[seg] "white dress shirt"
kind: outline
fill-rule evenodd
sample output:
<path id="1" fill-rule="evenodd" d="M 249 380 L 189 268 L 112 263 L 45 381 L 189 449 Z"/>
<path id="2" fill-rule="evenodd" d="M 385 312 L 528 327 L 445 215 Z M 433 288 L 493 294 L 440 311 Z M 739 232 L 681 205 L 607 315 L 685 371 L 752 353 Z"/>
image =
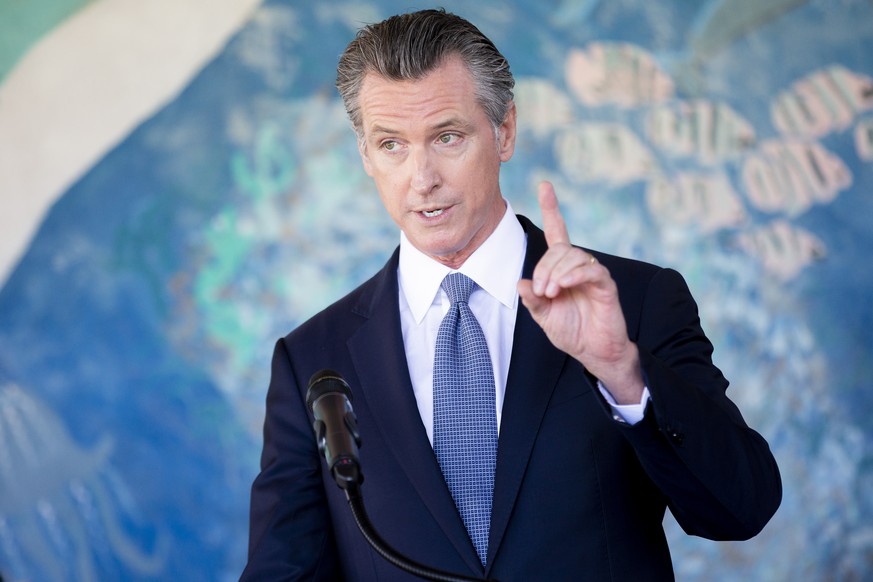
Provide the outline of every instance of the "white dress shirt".
<path id="1" fill-rule="evenodd" d="M 499 430 L 511 355 L 518 300 L 517 283 L 521 277 L 527 242 L 525 234 L 508 201 L 504 216 L 491 236 L 466 260 L 458 271 L 475 281 L 478 286 L 471 295 L 468 303 L 484 332 L 494 370 L 497 421 Z M 401 231 L 398 277 L 400 318 L 408 367 L 419 412 L 429 439 L 433 443 L 433 368 L 437 332 L 450 304 L 447 294 L 440 287 L 445 276 L 454 271 L 416 249 Z M 640 419 L 649 395 L 647 389 L 639 405 L 619 406 L 601 385 L 601 390 L 620 419 L 633 424 Z"/>

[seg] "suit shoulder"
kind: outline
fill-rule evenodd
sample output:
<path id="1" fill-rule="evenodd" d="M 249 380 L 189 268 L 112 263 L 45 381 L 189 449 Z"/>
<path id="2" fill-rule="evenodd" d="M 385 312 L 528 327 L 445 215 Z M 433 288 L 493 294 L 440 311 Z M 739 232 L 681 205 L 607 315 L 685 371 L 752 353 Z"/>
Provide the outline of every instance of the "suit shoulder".
<path id="1" fill-rule="evenodd" d="M 666 270 L 664 267 L 636 259 L 628 258 L 601 252 L 596 250 L 584 249 L 590 253 L 602 264 L 608 269 L 613 278 L 620 287 L 625 283 L 633 283 L 638 285 L 649 280 L 662 271 Z"/>
<path id="2" fill-rule="evenodd" d="M 693 300 L 690 290 L 683 276 L 676 270 L 639 260 L 602 253 L 595 251 L 589 251 L 608 269 L 618 288 L 620 301 L 626 316 L 629 320 L 639 317 L 644 305 L 653 301 L 661 301 L 668 297 L 676 298 L 681 297 Z"/>

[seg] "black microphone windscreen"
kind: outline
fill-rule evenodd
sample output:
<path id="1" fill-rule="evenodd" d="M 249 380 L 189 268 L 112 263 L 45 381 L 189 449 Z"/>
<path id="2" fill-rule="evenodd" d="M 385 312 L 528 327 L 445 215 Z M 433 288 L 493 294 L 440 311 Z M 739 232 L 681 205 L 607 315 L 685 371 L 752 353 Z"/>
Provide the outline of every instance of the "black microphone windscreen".
<path id="1" fill-rule="evenodd" d="M 347 383 L 338 372 L 328 369 L 324 369 L 313 374 L 309 382 L 306 398 L 306 404 L 310 411 L 313 412 L 313 403 L 320 397 L 325 394 L 333 392 L 338 392 L 342 393 L 352 402 L 352 393 Z"/>

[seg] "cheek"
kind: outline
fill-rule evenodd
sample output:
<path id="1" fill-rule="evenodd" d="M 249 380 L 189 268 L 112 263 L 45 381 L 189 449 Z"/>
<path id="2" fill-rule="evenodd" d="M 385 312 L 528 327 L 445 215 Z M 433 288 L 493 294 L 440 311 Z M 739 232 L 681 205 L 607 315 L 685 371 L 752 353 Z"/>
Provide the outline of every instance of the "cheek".
<path id="1" fill-rule="evenodd" d="M 385 181 L 377 184 L 381 201 L 383 205 L 393 219 L 399 220 L 402 214 L 403 199 L 399 189 L 392 181 Z"/>

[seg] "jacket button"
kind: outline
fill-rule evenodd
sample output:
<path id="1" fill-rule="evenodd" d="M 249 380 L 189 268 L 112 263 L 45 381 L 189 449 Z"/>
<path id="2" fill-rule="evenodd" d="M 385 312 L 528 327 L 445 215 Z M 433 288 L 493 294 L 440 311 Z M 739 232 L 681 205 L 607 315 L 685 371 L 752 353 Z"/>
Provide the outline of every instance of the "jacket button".
<path id="1" fill-rule="evenodd" d="M 684 434 L 670 426 L 666 426 L 664 431 L 671 441 L 677 446 L 682 446 L 684 439 Z"/>

